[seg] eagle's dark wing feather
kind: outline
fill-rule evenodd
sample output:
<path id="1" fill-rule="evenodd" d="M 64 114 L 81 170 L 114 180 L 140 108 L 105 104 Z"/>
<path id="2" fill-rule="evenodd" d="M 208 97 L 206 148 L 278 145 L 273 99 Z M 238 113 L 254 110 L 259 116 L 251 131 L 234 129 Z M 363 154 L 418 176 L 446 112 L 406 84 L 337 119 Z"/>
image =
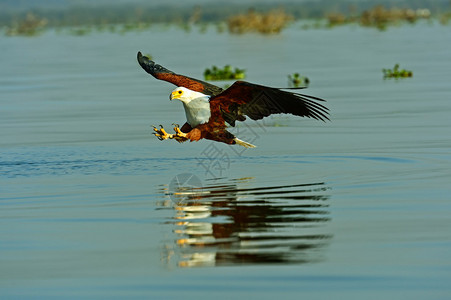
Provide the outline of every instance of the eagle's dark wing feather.
<path id="1" fill-rule="evenodd" d="M 220 112 L 225 121 L 235 127 L 235 121 L 244 121 L 246 115 L 254 120 L 258 120 L 273 114 L 278 114 L 283 113 L 312 118 L 324 121 L 329 120 L 328 115 L 328 108 L 319 103 L 326 100 L 304 94 L 294 93 L 275 88 L 258 85 L 242 81 L 237 81 L 227 89 L 210 99 L 210 106 L 213 112 Z"/>
<path id="2" fill-rule="evenodd" d="M 166 81 L 175 84 L 173 85 L 184 87 L 194 91 L 200 92 L 204 94 L 213 96 L 219 94 L 224 90 L 221 88 L 216 86 L 200 80 L 177 74 L 157 64 L 151 60 L 147 57 L 142 55 L 141 52 L 138 52 L 137 59 L 140 65 L 146 72 L 150 74 L 157 79 Z"/>

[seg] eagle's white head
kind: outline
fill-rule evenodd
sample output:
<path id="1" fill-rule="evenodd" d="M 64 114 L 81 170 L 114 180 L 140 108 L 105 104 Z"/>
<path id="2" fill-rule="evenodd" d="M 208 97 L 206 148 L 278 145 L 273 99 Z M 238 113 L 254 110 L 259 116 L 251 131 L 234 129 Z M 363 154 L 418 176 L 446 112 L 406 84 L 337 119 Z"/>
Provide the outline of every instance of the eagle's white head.
<path id="1" fill-rule="evenodd" d="M 199 92 L 193 91 L 183 87 L 179 87 L 174 90 L 173 91 L 170 96 L 170 100 L 177 99 L 186 104 L 187 104 L 192 101 L 191 100 L 199 98 L 209 98 L 209 96 Z"/>

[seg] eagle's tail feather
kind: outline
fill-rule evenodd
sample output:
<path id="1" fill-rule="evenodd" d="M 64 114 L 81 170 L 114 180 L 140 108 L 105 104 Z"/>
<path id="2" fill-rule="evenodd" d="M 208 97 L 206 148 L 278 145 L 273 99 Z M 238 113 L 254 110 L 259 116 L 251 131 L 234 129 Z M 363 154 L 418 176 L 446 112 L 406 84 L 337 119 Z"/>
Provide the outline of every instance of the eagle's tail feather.
<path id="1" fill-rule="evenodd" d="M 234 139 L 235 143 L 242 146 L 246 148 L 255 148 L 256 146 L 246 142 L 235 137 Z"/>

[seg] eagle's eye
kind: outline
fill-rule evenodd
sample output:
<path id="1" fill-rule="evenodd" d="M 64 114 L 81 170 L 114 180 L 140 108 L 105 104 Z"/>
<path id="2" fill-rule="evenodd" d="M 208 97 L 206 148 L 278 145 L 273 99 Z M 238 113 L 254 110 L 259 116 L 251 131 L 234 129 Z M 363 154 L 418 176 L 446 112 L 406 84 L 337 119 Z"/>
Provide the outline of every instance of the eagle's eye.
<path id="1" fill-rule="evenodd" d="M 178 94 L 182 94 L 183 92 L 182 91 L 178 91 Z"/>

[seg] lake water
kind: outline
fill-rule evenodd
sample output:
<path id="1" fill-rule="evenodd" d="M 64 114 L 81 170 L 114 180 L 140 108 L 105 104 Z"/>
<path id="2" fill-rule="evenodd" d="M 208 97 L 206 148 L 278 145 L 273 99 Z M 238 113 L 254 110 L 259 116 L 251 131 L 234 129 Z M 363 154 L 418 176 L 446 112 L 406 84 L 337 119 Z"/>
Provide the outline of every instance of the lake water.
<path id="1" fill-rule="evenodd" d="M 95 33 L 82 37 L 49 31 L 35 38 L 0 37 L 0 299 L 106 298 L 111 299 L 198 299 L 202 298 L 291 299 L 450 299 L 451 291 L 451 27 L 423 24 L 391 28 L 384 32 L 351 26 L 332 29 L 302 30 L 296 24 L 277 36 L 217 34 L 213 29 L 203 33 L 172 28 L 159 28 L 125 34 Z M 280 114 L 258 122 L 248 121 L 232 132 L 258 146 L 249 150 L 208 141 L 179 144 L 174 141 L 159 141 L 153 136 L 150 125 L 183 123 L 185 119 L 182 104 L 167 99 L 174 86 L 147 75 L 136 62 L 136 52 L 150 53 L 157 62 L 174 71 L 200 79 L 206 67 L 230 65 L 247 69 L 247 81 L 278 87 L 287 86 L 287 75 L 297 72 L 310 78 L 310 88 L 302 92 L 327 99 L 332 119 L 327 123 Z M 383 80 L 382 68 L 392 68 L 396 63 L 414 72 L 413 79 Z"/>

